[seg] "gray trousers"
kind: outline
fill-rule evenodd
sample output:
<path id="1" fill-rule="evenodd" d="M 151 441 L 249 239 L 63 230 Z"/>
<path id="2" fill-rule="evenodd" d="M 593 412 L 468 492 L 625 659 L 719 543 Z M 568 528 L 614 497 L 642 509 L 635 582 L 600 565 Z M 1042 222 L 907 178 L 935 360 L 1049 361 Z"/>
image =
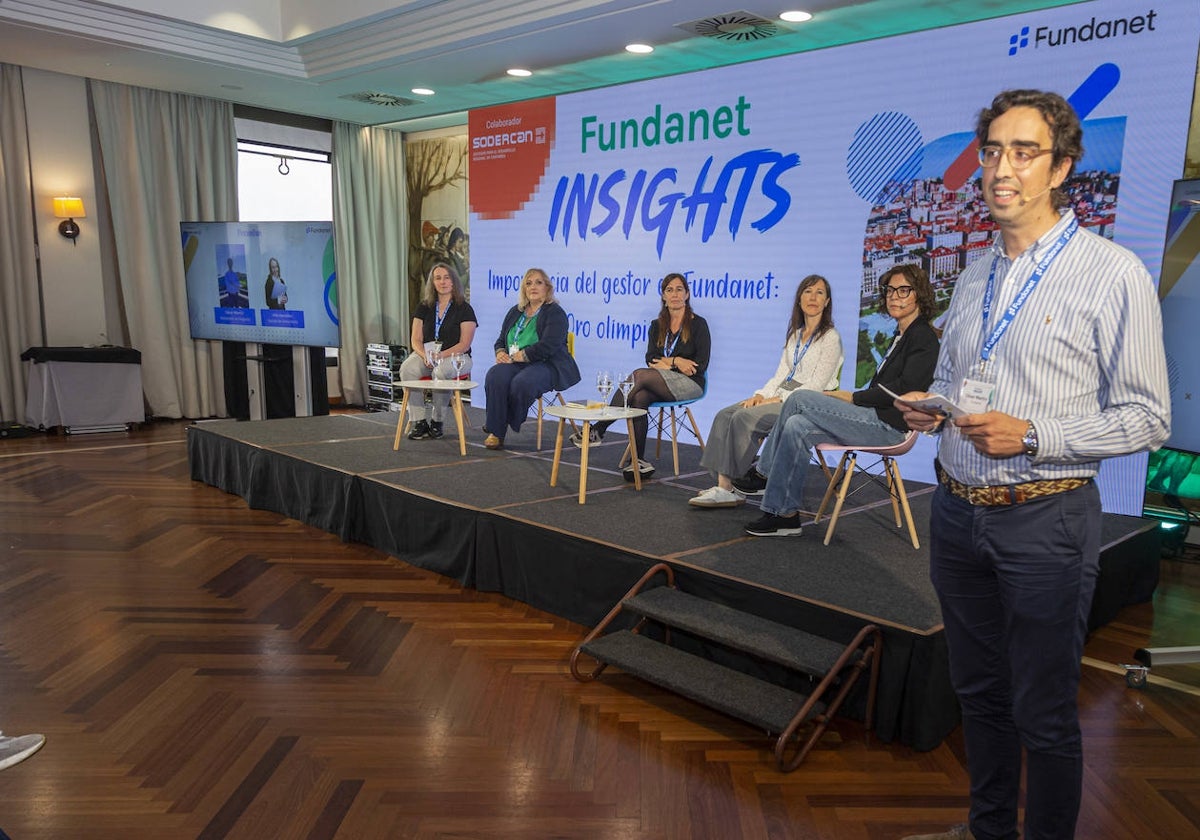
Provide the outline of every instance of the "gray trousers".
<path id="1" fill-rule="evenodd" d="M 748 470 L 763 440 L 775 425 L 783 404 L 778 401 L 745 408 L 739 403 L 721 409 L 714 418 L 700 463 L 714 475 L 722 474 L 732 478 L 741 476 Z"/>

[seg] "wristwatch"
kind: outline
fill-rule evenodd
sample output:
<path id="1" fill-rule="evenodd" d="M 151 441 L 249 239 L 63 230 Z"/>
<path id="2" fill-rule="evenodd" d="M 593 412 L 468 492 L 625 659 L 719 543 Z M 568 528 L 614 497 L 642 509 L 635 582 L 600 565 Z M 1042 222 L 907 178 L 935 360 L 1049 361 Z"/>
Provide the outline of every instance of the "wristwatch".
<path id="1" fill-rule="evenodd" d="M 1038 452 L 1038 437 L 1036 428 L 1032 421 L 1027 421 L 1027 427 L 1021 441 L 1025 455 L 1031 458 L 1036 457 Z"/>

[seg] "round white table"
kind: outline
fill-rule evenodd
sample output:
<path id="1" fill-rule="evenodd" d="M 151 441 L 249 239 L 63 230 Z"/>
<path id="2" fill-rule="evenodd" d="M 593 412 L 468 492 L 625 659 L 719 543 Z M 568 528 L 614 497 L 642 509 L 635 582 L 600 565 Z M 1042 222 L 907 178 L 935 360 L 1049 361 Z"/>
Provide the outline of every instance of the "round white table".
<path id="1" fill-rule="evenodd" d="M 634 435 L 633 419 L 647 413 L 645 409 L 607 406 L 591 408 L 571 403 L 564 405 L 550 405 L 545 408 L 545 414 L 559 418 L 550 485 L 556 486 L 561 457 L 565 424 L 570 420 L 582 423 L 582 439 L 578 504 L 585 504 L 591 425 L 595 421 L 626 420 L 628 431 L 627 454 L 631 454 L 635 488 L 641 491 L 641 481 Z"/>
<path id="2" fill-rule="evenodd" d="M 402 439 L 406 423 L 407 409 L 411 390 L 452 392 L 451 407 L 455 416 L 460 446 L 460 455 L 466 455 L 465 428 L 465 417 L 461 400 L 462 393 L 477 387 L 479 383 L 471 380 L 452 379 L 446 380 L 423 379 L 421 380 L 396 380 L 393 385 L 402 389 L 403 393 L 397 425 L 393 449 L 398 450 Z"/>

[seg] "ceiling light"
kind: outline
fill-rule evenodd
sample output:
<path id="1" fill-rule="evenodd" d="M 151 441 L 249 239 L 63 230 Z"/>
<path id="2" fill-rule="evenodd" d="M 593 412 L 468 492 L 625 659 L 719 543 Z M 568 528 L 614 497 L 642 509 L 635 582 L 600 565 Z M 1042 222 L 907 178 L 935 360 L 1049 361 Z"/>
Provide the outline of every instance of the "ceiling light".
<path id="1" fill-rule="evenodd" d="M 798 11 L 785 11 L 780 14 L 780 19 L 788 22 L 797 23 L 810 21 L 813 16 L 810 12 Z"/>
<path id="2" fill-rule="evenodd" d="M 411 91 L 413 94 L 425 96 L 431 96 L 435 94 L 435 91 L 431 89 L 422 87 L 416 87 L 411 89 Z"/>
<path id="3" fill-rule="evenodd" d="M 625 49 L 627 52 L 635 54 L 648 54 L 653 52 L 654 47 L 647 44 L 634 43 L 626 45 Z"/>
<path id="4" fill-rule="evenodd" d="M 518 68 L 511 68 L 506 71 L 508 75 L 516 77 L 528 77 L 532 75 L 532 72 L 526 69 Z"/>

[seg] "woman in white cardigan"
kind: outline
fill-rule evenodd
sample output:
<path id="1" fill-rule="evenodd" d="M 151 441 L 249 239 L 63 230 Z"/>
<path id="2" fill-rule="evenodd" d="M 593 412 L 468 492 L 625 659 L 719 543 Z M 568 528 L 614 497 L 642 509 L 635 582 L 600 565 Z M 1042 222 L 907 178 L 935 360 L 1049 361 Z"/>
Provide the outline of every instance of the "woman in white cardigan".
<path id="1" fill-rule="evenodd" d="M 776 372 L 767 383 L 748 398 L 723 409 L 714 418 L 707 445 L 700 463 L 714 475 L 717 483 L 689 500 L 690 505 L 700 508 L 732 507 L 743 503 L 746 495 L 734 486 L 733 479 L 747 473 L 763 440 L 774 426 L 785 400 L 792 390 L 799 388 L 824 391 L 838 389 L 843 352 L 840 336 L 833 327 L 831 293 L 828 281 L 819 275 L 808 275 L 799 285 L 794 300 L 785 343 Z"/>

